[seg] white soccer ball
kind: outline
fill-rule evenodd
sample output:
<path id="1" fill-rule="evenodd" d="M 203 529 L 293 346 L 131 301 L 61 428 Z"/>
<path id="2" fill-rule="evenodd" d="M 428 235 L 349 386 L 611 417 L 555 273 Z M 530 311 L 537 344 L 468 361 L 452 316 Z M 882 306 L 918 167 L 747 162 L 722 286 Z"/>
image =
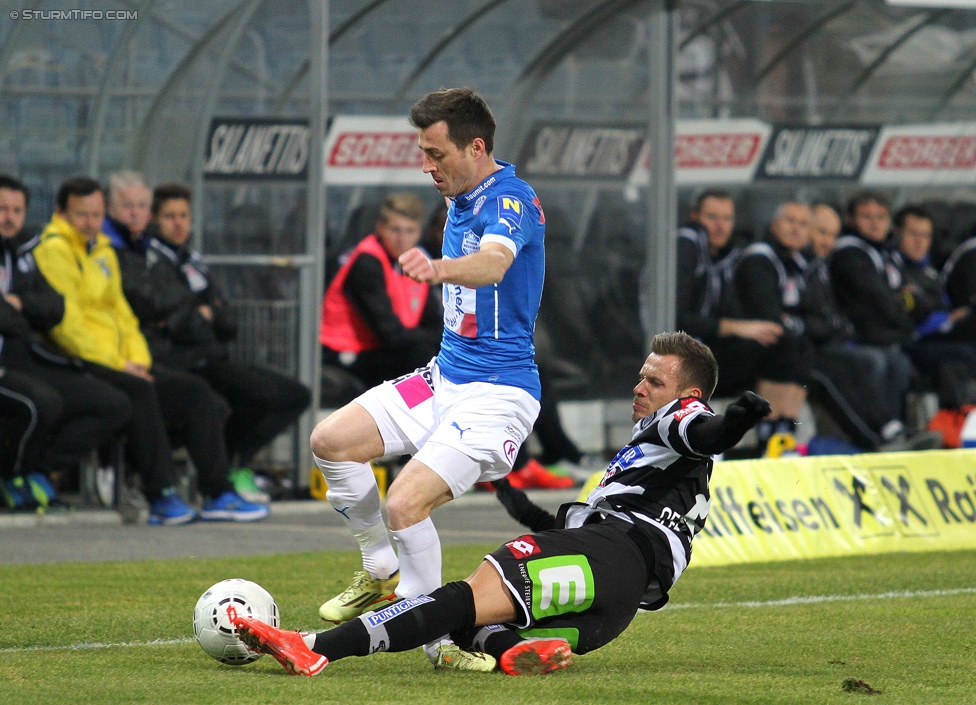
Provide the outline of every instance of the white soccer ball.
<path id="1" fill-rule="evenodd" d="M 235 616 L 251 617 L 276 627 L 279 625 L 279 610 L 272 596 L 258 584 L 244 579 L 235 578 L 221 581 L 209 588 L 199 599 L 194 609 L 193 625 L 195 637 L 203 650 L 214 659 L 229 665 L 241 665 L 253 662 L 264 654 L 251 650 L 240 641 L 231 619 Z"/>

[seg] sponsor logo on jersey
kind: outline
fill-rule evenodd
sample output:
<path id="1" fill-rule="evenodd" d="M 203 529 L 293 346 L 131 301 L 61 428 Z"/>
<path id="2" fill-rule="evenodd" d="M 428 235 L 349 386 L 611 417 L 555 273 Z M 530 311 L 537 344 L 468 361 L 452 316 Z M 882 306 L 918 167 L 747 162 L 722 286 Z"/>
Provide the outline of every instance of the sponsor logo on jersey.
<path id="1" fill-rule="evenodd" d="M 532 615 L 536 620 L 560 614 L 584 612 L 591 606 L 595 598 L 595 583 L 588 560 L 585 555 L 563 555 L 549 558 L 535 559 L 526 563 L 528 568 L 533 587 L 531 610 Z"/>
<path id="2" fill-rule="evenodd" d="M 419 605 L 434 601 L 431 597 L 425 595 L 421 595 L 415 598 L 406 599 L 388 606 L 376 612 L 365 615 L 367 624 L 374 627 L 384 623 L 397 616 Z"/>
<path id="3" fill-rule="evenodd" d="M 496 182 L 496 176 L 493 175 L 486 180 L 471 192 L 460 197 L 464 202 L 465 204 L 469 203 L 490 187 Z"/>
<path id="4" fill-rule="evenodd" d="M 482 195 L 478 199 L 475 204 L 473 211 L 475 215 L 479 214 L 482 207 L 487 199 L 487 196 Z"/>
<path id="5" fill-rule="evenodd" d="M 502 196 L 497 198 L 499 215 L 498 216 L 499 221 L 508 227 L 510 234 L 520 225 L 523 211 L 522 203 L 516 198 L 512 196 Z"/>
<path id="6" fill-rule="evenodd" d="M 541 554 L 541 550 L 531 535 L 525 535 L 505 544 L 515 558 L 520 560 L 534 555 Z"/>
<path id="7" fill-rule="evenodd" d="M 393 383 L 394 387 L 400 395 L 408 409 L 411 409 L 430 399 L 434 396 L 434 391 L 432 383 L 428 376 L 430 371 L 425 369 L 428 374 L 418 373 L 411 374 Z"/>
<path id="8" fill-rule="evenodd" d="M 516 428 L 510 424 L 505 427 L 504 432 L 508 435 L 515 439 L 520 443 L 524 440 L 523 434 Z"/>
<path id="9" fill-rule="evenodd" d="M 615 467 L 624 470 L 629 468 L 638 460 L 645 455 L 640 445 L 627 446 L 620 450 L 614 458 L 608 471 L 608 477 L 615 472 Z"/>
<path id="10" fill-rule="evenodd" d="M 461 247 L 462 252 L 465 256 L 480 251 L 480 237 L 472 230 L 468 230 L 464 232 Z"/>
<path id="11" fill-rule="evenodd" d="M 503 446 L 503 450 L 506 457 L 510 463 L 513 462 L 518 451 L 519 444 L 512 440 L 509 439 L 504 441 Z"/>
<path id="12" fill-rule="evenodd" d="M 703 403 L 696 399 L 690 398 L 686 398 L 681 401 L 682 408 L 674 413 L 674 418 L 679 421 L 689 415 L 697 411 L 704 411 L 708 409 Z"/>
<path id="13" fill-rule="evenodd" d="M 476 310 L 476 290 L 471 288 L 458 285 L 444 285 L 443 292 L 444 324 L 446 328 L 463 337 L 476 338 L 478 333 Z"/>

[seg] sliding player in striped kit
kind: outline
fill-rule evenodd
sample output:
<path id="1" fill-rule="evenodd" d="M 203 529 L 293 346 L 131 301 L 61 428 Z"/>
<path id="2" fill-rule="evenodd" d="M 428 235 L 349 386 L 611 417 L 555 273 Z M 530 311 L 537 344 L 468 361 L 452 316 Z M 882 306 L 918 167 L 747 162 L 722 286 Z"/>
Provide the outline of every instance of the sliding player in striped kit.
<path id="1" fill-rule="evenodd" d="M 544 273 L 544 213 L 531 187 L 515 175 L 515 167 L 492 157 L 495 121 L 485 101 L 468 89 L 450 89 L 428 94 L 411 109 L 410 120 L 416 128 L 426 171 L 449 204 L 442 259 L 431 260 L 421 249 L 411 249 L 398 258 L 404 274 L 418 281 L 443 285 L 444 331 L 439 354 L 429 366 L 373 388 L 320 423 L 312 433 L 311 447 L 328 485 L 328 499 L 360 543 L 364 568 L 343 593 L 321 605 L 320 617 L 338 624 L 394 596 L 409 598 L 434 591 L 441 585 L 441 553 L 439 537 L 429 515 L 432 509 L 466 492 L 475 482 L 498 479 L 509 472 L 521 444 L 530 433 L 539 410 L 540 384 L 534 358 L 533 331 L 542 292 Z M 389 488 L 387 503 L 392 542 L 380 512 L 380 498 L 368 461 L 392 454 L 413 454 Z M 481 670 L 485 665 L 446 641 L 429 645 L 426 651 L 436 667 Z"/>
<path id="2" fill-rule="evenodd" d="M 243 641 L 256 650 L 273 655 L 291 674 L 316 675 L 331 661 L 383 651 L 404 651 L 447 632 L 462 647 L 512 675 L 547 673 L 569 665 L 572 652 L 583 654 L 605 645 L 622 633 L 640 609 L 656 610 L 667 604 L 669 591 L 690 561 L 692 539 L 704 527 L 708 512 L 712 456 L 734 446 L 749 428 L 770 412 L 769 402 L 749 391 L 729 405 L 725 415 L 715 415 L 706 404 L 717 382 L 718 366 L 709 348 L 682 332 L 656 335 L 634 391 L 634 439 L 615 456 L 599 485 L 582 502 L 563 505 L 555 518 L 540 509 L 531 522 L 542 530 L 519 537 L 488 555 L 471 577 L 369 613 L 329 631 L 312 634 L 280 630 L 247 617 L 234 622 Z"/>

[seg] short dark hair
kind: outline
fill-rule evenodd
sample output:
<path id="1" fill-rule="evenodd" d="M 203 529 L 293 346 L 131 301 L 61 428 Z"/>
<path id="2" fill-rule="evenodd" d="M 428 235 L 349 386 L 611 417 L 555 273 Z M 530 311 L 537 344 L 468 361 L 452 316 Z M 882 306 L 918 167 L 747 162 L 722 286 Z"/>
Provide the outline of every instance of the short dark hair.
<path id="1" fill-rule="evenodd" d="M 23 183 L 17 179 L 8 175 L 0 174 L 0 189 L 4 189 L 21 192 L 24 196 L 25 202 L 25 206 L 29 204 L 29 191 Z"/>
<path id="2" fill-rule="evenodd" d="M 484 99 L 470 88 L 453 88 L 432 92 L 422 98 L 410 109 L 409 118 L 412 125 L 420 129 L 426 129 L 438 122 L 443 121 L 447 124 L 447 137 L 461 150 L 472 143 L 475 138 L 480 138 L 484 141 L 486 152 L 491 155 L 493 148 L 493 142 L 496 125 L 494 117 Z"/>
<path id="3" fill-rule="evenodd" d="M 712 188 L 704 191 L 695 199 L 691 211 L 693 213 L 700 213 L 705 200 L 712 198 L 720 200 L 725 200 L 734 202 L 734 198 L 730 192 L 722 189 Z"/>
<path id="4" fill-rule="evenodd" d="M 682 331 L 659 333 L 651 341 L 651 352 L 658 355 L 673 355 L 681 359 L 680 368 L 681 379 L 678 380 L 679 388 L 683 389 L 693 386 L 702 389 L 702 399 L 708 402 L 718 382 L 718 364 L 711 350 L 705 344 Z"/>
<path id="5" fill-rule="evenodd" d="M 899 229 L 903 227 L 908 216 L 917 218 L 927 220 L 934 225 L 934 217 L 931 211 L 919 204 L 907 204 L 898 211 L 894 218 L 894 224 Z"/>
<path id="6" fill-rule="evenodd" d="M 848 203 L 847 208 L 847 214 L 849 218 L 853 218 L 856 214 L 857 208 L 865 203 L 876 202 L 890 212 L 891 208 L 891 200 L 887 195 L 879 191 L 869 190 L 863 190 L 854 194 Z"/>
<path id="7" fill-rule="evenodd" d="M 76 176 L 62 183 L 56 195 L 56 203 L 58 210 L 63 211 L 67 209 L 68 201 L 71 196 L 82 197 L 87 197 L 97 192 L 102 194 L 104 200 L 104 191 L 99 182 L 89 177 L 83 176 Z"/>
<path id="8" fill-rule="evenodd" d="M 157 186 L 153 191 L 151 210 L 152 216 L 158 216 L 159 212 L 166 201 L 173 200 L 186 200 L 189 204 L 192 200 L 192 193 L 191 189 L 183 184 L 177 183 L 165 183 Z"/>

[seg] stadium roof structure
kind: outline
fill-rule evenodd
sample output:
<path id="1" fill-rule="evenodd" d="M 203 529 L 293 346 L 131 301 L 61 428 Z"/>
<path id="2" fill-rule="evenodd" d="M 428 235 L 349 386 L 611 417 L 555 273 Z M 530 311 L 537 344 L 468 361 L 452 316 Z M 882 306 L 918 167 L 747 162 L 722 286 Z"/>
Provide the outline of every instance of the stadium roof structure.
<path id="1" fill-rule="evenodd" d="M 645 131 L 650 177 L 644 207 L 624 200 L 627 179 L 539 177 L 533 180 L 553 209 L 570 213 L 570 239 L 578 255 L 584 229 L 598 217 L 612 188 L 613 213 L 627 212 L 632 219 L 620 227 L 646 232 L 640 293 L 644 332 L 663 330 L 673 322 L 673 225 L 678 215 L 673 158 L 676 121 L 755 120 L 768 125 L 845 126 L 952 123 L 976 116 L 976 12 L 957 0 L 763 0 L 211 0 L 51 0 L 43 11 L 27 9 L 19 0 L 1 0 L 0 25 L 0 171 L 18 174 L 32 188 L 31 220 L 46 221 L 58 183 L 77 172 L 102 177 L 122 167 L 144 172 L 152 183 L 178 179 L 195 185 L 198 235 L 208 256 L 242 256 L 248 252 L 209 235 L 229 224 L 228 210 L 248 200 L 246 183 L 204 187 L 203 162 L 215 116 L 309 121 L 313 140 L 323 135 L 327 119 L 336 116 L 402 116 L 420 95 L 443 86 L 469 85 L 484 94 L 500 122 L 496 153 L 502 159 L 518 158 L 528 136 L 553 123 L 636 126 Z M 273 242 L 264 257 L 287 257 L 303 271 L 322 268 L 322 229 L 342 230 L 359 198 L 312 192 L 273 198 L 305 212 L 291 222 L 308 236 Z M 301 347 L 314 348 L 320 279 L 299 276 Z M 322 159 L 314 153 L 309 161 L 309 183 L 321 183 Z M 298 367 L 310 381 L 316 361 L 304 357 Z M 256 220 L 238 208 L 239 223 L 256 228 Z M 268 223 L 280 223 L 288 214 L 271 212 Z"/>

